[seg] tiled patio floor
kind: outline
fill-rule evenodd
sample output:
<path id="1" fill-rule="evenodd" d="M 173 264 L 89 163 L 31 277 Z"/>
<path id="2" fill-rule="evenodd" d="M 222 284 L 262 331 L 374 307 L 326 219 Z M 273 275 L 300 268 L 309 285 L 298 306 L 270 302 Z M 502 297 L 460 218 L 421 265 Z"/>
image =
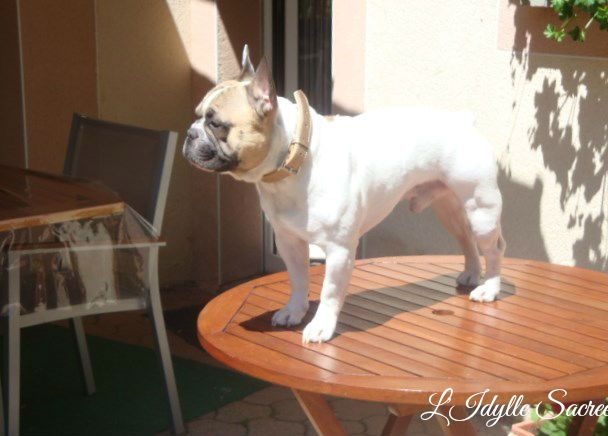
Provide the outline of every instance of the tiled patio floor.
<path id="1" fill-rule="evenodd" d="M 193 436 L 235 436 L 239 435 L 260 436 L 268 436 L 315 435 L 315 432 L 290 391 L 281 387 L 268 387 L 243 399 L 187 423 L 188 433 Z M 136 315 L 133 311 L 89 317 L 85 319 L 86 333 L 149 347 L 153 347 L 153 338 L 150 324 L 143 314 Z M 388 412 L 384 406 L 378 403 L 358 401 L 336 398 L 329 398 L 330 403 L 349 435 L 379 435 L 388 416 Z M 207 355 L 193 339 L 195 335 L 175 334 L 176 329 L 168 328 L 168 335 L 172 353 L 177 356 L 219 366 L 211 357 Z M 192 289 L 182 289 L 162 293 L 165 311 L 178 311 L 182 308 L 195 306 L 201 302 L 200 291 Z M 442 435 L 439 425 L 433 420 L 423 421 L 418 418 L 413 421 L 406 435 Z M 480 435 L 507 435 L 513 422 L 506 419 L 493 428 L 487 428 L 481 420 L 477 419 L 474 424 Z M 187 325 L 194 329 L 193 320 L 188 320 Z M 169 320 L 168 327 L 174 327 Z"/>

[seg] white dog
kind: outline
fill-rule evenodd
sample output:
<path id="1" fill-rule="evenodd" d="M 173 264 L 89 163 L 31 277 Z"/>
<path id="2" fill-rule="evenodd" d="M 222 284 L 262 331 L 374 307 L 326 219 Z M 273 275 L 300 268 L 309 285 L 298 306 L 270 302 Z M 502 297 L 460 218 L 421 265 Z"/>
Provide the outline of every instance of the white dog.
<path id="1" fill-rule="evenodd" d="M 471 116 L 460 113 L 400 108 L 373 111 L 354 117 L 322 117 L 310 108 L 302 94 L 296 94 L 297 104 L 276 96 L 272 79 L 265 60 L 253 71 L 246 46 L 243 53 L 243 69 L 239 78 L 219 84 L 208 93 L 197 108 L 198 119 L 189 129 L 183 152 L 186 158 L 199 169 L 228 173 L 237 179 L 256 184 L 262 207 L 276 234 L 277 247 L 287 267 L 291 285 L 291 295 L 287 305 L 273 315 L 274 325 L 298 325 L 308 310 L 309 262 L 308 244 L 316 244 L 326 251 L 326 271 L 317 312 L 303 332 L 303 342 L 322 342 L 330 339 L 333 335 L 351 275 L 359 238 L 383 219 L 404 198 L 410 200 L 410 209 L 419 212 L 432 204 L 443 224 L 457 239 L 465 255 L 465 269 L 458 277 L 459 284 L 475 286 L 470 295 L 471 300 L 486 302 L 494 300 L 500 290 L 500 268 L 505 246 L 500 227 L 502 200 L 497 184 L 496 164 L 490 146 L 474 128 Z M 478 247 L 486 261 L 485 282 L 481 285 Z"/>

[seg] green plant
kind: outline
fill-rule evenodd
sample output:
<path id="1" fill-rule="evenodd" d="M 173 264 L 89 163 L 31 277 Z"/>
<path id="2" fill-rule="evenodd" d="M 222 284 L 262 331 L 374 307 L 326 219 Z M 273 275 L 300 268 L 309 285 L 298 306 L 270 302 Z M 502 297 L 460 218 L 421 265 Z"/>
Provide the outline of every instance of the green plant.
<path id="1" fill-rule="evenodd" d="M 547 420 L 539 429 L 538 436 L 567 436 L 570 424 L 571 424 L 573 417 L 567 413 L 564 413 L 554 418 Z M 592 435 L 597 436 L 608 436 L 608 421 L 606 416 L 601 416 Z M 539 411 L 541 415 L 545 415 L 546 413 L 554 411 L 552 407 L 548 404 L 540 406 Z M 533 408 L 532 417 L 534 421 L 541 419 L 541 418 Z"/>
<path id="2" fill-rule="evenodd" d="M 545 37 L 561 42 L 568 34 L 575 41 L 581 42 L 585 40 L 587 31 L 594 21 L 598 23 L 601 30 L 608 31 L 608 0 L 551 0 L 552 7 L 562 22 L 561 26 L 556 26 L 552 24 L 548 24 L 544 32 Z M 581 26 L 572 22 L 581 16 L 588 17 L 587 23 Z"/>

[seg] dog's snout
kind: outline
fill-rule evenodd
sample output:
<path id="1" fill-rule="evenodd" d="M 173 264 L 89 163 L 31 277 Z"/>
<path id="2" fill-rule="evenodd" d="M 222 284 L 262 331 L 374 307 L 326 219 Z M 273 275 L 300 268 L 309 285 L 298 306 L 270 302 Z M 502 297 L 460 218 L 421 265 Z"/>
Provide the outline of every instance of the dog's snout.
<path id="1" fill-rule="evenodd" d="M 194 140 L 198 138 L 199 134 L 198 130 L 194 128 L 189 128 L 187 132 L 187 136 L 189 140 Z"/>
<path id="2" fill-rule="evenodd" d="M 201 147 L 200 152 L 200 154 L 203 160 L 210 160 L 214 158 L 217 154 L 217 151 L 209 144 L 205 144 Z"/>

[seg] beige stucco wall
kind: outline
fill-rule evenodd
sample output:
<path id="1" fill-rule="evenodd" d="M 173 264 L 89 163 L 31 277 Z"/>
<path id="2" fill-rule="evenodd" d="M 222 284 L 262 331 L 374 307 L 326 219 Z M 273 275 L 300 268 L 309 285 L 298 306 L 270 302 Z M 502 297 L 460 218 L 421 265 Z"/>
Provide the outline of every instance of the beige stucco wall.
<path id="1" fill-rule="evenodd" d="M 443 2 L 404 2 L 400 0 L 367 0 L 365 30 L 365 77 L 364 102 L 365 110 L 387 105 L 422 105 L 472 111 L 476 114 L 478 127 L 493 145 L 500 167 L 500 181 L 504 199 L 504 231 L 508 244 L 507 255 L 549 260 L 560 263 L 580 265 L 605 270 L 608 257 L 608 202 L 606 198 L 608 163 L 607 157 L 608 59 L 523 53 L 498 49 L 499 1 L 473 2 L 450 0 Z M 366 256 L 406 253 L 441 253 L 454 251 L 457 247 L 444 232 L 438 232 L 439 224 L 430 211 L 417 216 L 408 212 L 404 204 L 366 237 Z"/>
<path id="2" fill-rule="evenodd" d="M 20 30 L 22 46 L 24 119 L 26 124 L 25 141 L 27 145 L 28 164 L 30 169 L 60 173 L 63 166 L 72 116 L 74 112 L 97 116 L 95 43 L 94 0 L 87 0 L 76 2 L 69 0 L 40 0 L 35 2 L 20 0 L 19 5 L 21 23 Z M 17 87 L 18 83 L 10 84 Z"/>
<path id="3" fill-rule="evenodd" d="M 365 103 L 364 97 L 365 81 L 366 35 L 365 25 L 366 21 L 366 0 L 333 0 L 332 5 L 332 77 L 333 81 L 332 98 L 332 113 L 339 114 L 355 114 L 363 111 Z"/>

